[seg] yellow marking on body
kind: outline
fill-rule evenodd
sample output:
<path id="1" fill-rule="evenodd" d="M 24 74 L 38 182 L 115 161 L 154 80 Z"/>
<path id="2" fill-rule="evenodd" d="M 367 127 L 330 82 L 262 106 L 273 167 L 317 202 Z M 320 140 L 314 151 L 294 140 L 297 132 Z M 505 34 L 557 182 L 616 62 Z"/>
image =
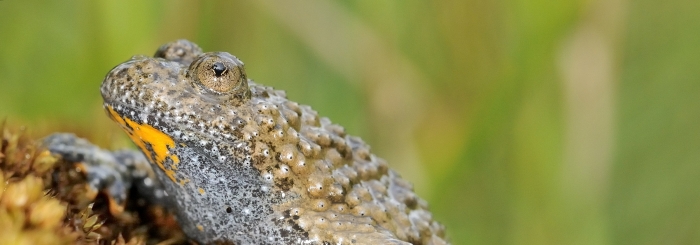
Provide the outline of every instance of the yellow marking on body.
<path id="1" fill-rule="evenodd" d="M 114 198 L 113 196 L 109 195 L 108 196 L 108 200 L 110 213 L 115 216 L 117 216 L 122 213 L 124 212 L 125 207 L 122 203 L 118 203 Z"/>
<path id="2" fill-rule="evenodd" d="M 174 141 L 171 137 L 159 130 L 147 124 L 140 124 L 126 117 L 120 116 L 111 106 L 107 106 L 107 110 L 113 120 L 118 123 L 131 139 L 151 161 L 157 165 L 173 182 L 183 185 L 186 181 L 176 181 L 175 172 L 180 161 L 178 156 L 169 152 L 169 150 L 175 147 Z M 166 158 L 170 158 L 174 164 L 170 165 L 172 169 L 166 169 L 164 165 Z M 147 144 L 151 146 L 152 152 L 147 148 Z"/>
<path id="3" fill-rule="evenodd" d="M 203 231 L 204 229 L 204 227 L 202 225 L 198 224 L 196 226 L 198 230 Z"/>
<path id="4" fill-rule="evenodd" d="M 199 193 L 203 195 L 204 193 L 205 195 L 205 190 L 201 188 L 198 188 Z"/>

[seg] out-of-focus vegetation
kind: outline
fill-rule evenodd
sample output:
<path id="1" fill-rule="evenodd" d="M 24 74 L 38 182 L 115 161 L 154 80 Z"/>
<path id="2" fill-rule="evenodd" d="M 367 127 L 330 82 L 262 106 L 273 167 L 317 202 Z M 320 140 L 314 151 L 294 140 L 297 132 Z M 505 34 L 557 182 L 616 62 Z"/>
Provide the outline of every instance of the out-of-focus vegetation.
<path id="1" fill-rule="evenodd" d="M 200 3 L 192 1 L 33 1 L 1 0 L 0 5 L 0 116 L 38 130 L 79 130 L 102 142 L 126 142 L 116 127 L 103 115 L 98 87 L 106 71 L 135 54 L 152 54 L 160 44 L 184 37 L 194 41 L 208 51 L 228 51 L 244 61 L 250 78 L 286 91 L 291 99 L 307 104 L 368 141 L 375 151 L 415 185 L 420 195 L 428 200 L 436 217 L 445 224 L 454 244 L 700 244 L 700 67 L 700 0 L 658 1 L 645 0 L 515 1 L 461 0 L 449 1 L 207 1 Z"/>

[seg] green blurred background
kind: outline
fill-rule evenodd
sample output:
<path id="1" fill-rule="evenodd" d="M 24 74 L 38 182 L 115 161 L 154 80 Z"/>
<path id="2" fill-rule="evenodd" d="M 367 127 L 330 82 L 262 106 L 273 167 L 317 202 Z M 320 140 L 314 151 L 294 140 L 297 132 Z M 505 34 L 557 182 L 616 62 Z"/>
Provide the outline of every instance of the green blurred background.
<path id="1" fill-rule="evenodd" d="M 181 38 L 191 39 L 208 51 L 228 51 L 244 61 L 250 78 L 286 91 L 291 99 L 309 105 L 372 145 L 374 151 L 414 184 L 420 196 L 428 200 L 435 217 L 444 223 L 453 244 L 700 244 L 700 53 L 700 1 L 602 0 L 560 1 L 529 0 L 383 1 L 208 1 L 200 3 L 192 1 L 33 1 L 1 0 L 0 5 L 0 117 L 6 117 L 10 124 L 28 126 L 37 136 L 53 130 L 77 131 L 108 147 L 126 146 L 128 142 L 102 112 L 98 86 L 109 69 L 136 54 L 152 54 L 160 44 Z"/>

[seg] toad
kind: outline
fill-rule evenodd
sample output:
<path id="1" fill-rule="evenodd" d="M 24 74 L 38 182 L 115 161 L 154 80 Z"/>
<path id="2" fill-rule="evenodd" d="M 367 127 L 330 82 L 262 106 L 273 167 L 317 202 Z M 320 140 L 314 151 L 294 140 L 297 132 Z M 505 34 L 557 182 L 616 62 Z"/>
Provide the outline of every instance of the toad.
<path id="1" fill-rule="evenodd" d="M 415 194 L 411 185 L 388 167 L 386 161 L 374 155 L 361 139 L 347 134 L 344 128 L 319 115 L 311 107 L 289 100 L 283 91 L 258 84 L 247 78 L 243 62 L 227 52 L 204 52 L 194 43 L 183 39 L 160 47 L 153 57 L 136 56 L 112 69 L 105 77 L 101 89 L 107 115 L 120 126 L 145 156 L 145 160 L 131 162 L 131 167 L 115 176 L 128 176 L 133 172 L 141 173 L 137 180 L 149 179 L 132 163 L 150 161 L 159 182 L 156 188 L 140 188 L 147 190 L 164 190 L 158 196 L 174 210 L 178 221 L 189 238 L 200 243 L 267 244 L 447 244 L 443 226 L 433 219 L 426 202 Z M 109 207 L 117 212 L 123 199 L 124 187 L 110 189 L 110 195 L 121 196 Z M 77 150 L 71 148 L 56 150 L 57 146 L 70 145 L 57 140 L 52 151 L 66 155 Z M 94 172 L 95 183 L 101 183 L 99 174 L 109 172 L 101 169 L 98 164 L 88 168 Z M 126 177 L 116 183 L 129 186 Z M 84 158 L 97 150 L 78 154 Z M 130 154 L 128 159 L 140 159 Z M 105 159 L 110 153 L 101 152 Z"/>

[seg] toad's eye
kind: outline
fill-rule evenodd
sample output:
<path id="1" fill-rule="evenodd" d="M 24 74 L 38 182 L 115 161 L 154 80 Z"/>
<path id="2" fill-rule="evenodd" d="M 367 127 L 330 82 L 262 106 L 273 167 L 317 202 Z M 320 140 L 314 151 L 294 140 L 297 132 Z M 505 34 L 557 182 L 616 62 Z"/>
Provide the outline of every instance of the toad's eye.
<path id="1" fill-rule="evenodd" d="M 178 62 L 182 64 L 187 65 L 191 64 L 193 60 L 202 54 L 202 49 L 195 44 L 187 40 L 182 39 L 174 42 L 171 42 L 161 46 L 154 55 L 154 57 L 159 58 L 163 58 L 172 61 Z"/>
<path id="2" fill-rule="evenodd" d="M 206 53 L 198 57 L 190 66 L 187 72 L 187 75 L 193 83 L 193 85 L 201 91 L 212 93 L 216 95 L 231 95 L 237 98 L 246 98 L 249 94 L 247 80 L 244 68 L 242 62 L 235 57 L 225 52 L 217 52 L 213 53 Z"/>

